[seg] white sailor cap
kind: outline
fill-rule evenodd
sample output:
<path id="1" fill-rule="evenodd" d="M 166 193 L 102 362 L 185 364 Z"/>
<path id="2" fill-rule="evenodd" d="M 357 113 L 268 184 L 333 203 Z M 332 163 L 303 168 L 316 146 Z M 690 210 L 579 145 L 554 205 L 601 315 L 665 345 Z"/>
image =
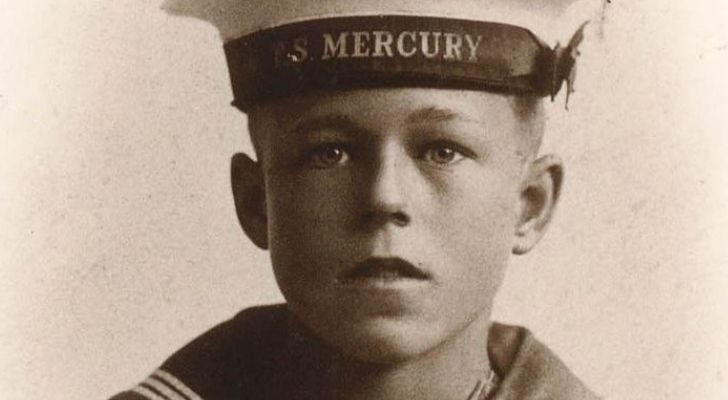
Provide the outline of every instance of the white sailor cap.
<path id="1" fill-rule="evenodd" d="M 208 21 L 218 28 L 223 42 L 234 94 L 233 104 L 245 112 L 254 104 L 310 90 L 377 87 L 429 87 L 467 89 L 554 97 L 566 81 L 570 89 L 574 76 L 577 48 L 584 36 L 584 26 L 598 11 L 601 0 L 328 0 L 307 1 L 284 0 L 167 0 L 163 7 L 172 14 L 194 17 Z"/>

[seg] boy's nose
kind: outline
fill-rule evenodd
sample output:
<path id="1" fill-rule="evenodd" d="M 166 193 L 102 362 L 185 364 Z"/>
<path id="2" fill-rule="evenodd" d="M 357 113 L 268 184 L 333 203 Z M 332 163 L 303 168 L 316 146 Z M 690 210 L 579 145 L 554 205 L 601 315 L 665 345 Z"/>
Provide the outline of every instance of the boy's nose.
<path id="1" fill-rule="evenodd" d="M 411 219 L 408 208 L 409 204 L 407 189 L 408 185 L 407 178 L 407 170 L 410 166 L 408 157 L 404 149 L 394 144 L 383 146 L 379 155 L 373 163 L 373 169 L 370 181 L 370 186 L 368 195 L 369 199 L 366 216 L 369 221 L 383 223 L 392 223 L 399 226 L 405 226 L 409 224 Z"/>

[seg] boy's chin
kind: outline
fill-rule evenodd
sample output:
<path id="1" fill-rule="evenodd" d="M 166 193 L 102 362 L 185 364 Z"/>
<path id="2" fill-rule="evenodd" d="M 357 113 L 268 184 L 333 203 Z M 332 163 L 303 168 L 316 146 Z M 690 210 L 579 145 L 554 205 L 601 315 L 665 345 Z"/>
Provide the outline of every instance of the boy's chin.
<path id="1" fill-rule="evenodd" d="M 440 326 L 434 326 L 430 324 L 417 323 L 417 321 L 379 318 L 363 322 L 348 324 L 341 324 L 321 334 L 325 335 L 328 342 L 333 345 L 338 352 L 351 359 L 374 364 L 398 364 L 407 362 L 425 355 L 441 346 L 449 337 L 447 328 Z"/>

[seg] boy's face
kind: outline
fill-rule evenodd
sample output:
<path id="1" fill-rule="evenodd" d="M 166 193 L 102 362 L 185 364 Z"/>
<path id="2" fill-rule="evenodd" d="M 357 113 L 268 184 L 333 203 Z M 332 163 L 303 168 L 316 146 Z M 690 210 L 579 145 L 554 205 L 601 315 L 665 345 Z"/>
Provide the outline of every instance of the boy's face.
<path id="1" fill-rule="evenodd" d="M 518 118 L 508 97 L 480 92 L 409 88 L 405 89 L 374 89 L 310 94 L 263 107 L 252 115 L 264 182 L 268 242 L 278 284 L 297 318 L 325 341 L 349 356 L 376 362 L 397 362 L 421 355 L 460 334 L 476 321 L 488 320 L 494 296 L 502 280 L 522 209 L 522 185 L 529 161 L 529 122 Z"/>

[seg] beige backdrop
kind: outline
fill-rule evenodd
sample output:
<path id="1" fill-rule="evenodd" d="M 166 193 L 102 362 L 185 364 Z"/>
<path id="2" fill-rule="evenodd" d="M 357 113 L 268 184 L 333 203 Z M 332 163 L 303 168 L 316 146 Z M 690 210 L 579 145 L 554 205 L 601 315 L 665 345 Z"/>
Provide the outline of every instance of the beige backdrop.
<path id="1" fill-rule="evenodd" d="M 231 153 L 248 148 L 244 117 L 228 105 L 231 97 L 222 50 L 213 28 L 197 21 L 169 18 L 159 10 L 159 1 L 7 0 L 0 2 L 0 353 L 0 399 L 100 399 L 137 382 L 189 339 L 248 305 L 281 300 L 268 266 L 267 254 L 255 249 L 237 228 L 228 182 L 228 163 Z M 496 311 L 498 319 L 528 325 L 598 392 L 614 399 L 728 399 L 728 347 L 726 247 L 727 219 L 728 69 L 728 8 L 722 0 L 685 2 L 613 0 L 605 20 L 583 49 L 578 87 L 569 113 L 563 112 L 563 98 L 554 103 L 547 148 L 562 154 L 567 164 L 566 188 L 555 225 L 535 253 L 514 260 Z"/>

